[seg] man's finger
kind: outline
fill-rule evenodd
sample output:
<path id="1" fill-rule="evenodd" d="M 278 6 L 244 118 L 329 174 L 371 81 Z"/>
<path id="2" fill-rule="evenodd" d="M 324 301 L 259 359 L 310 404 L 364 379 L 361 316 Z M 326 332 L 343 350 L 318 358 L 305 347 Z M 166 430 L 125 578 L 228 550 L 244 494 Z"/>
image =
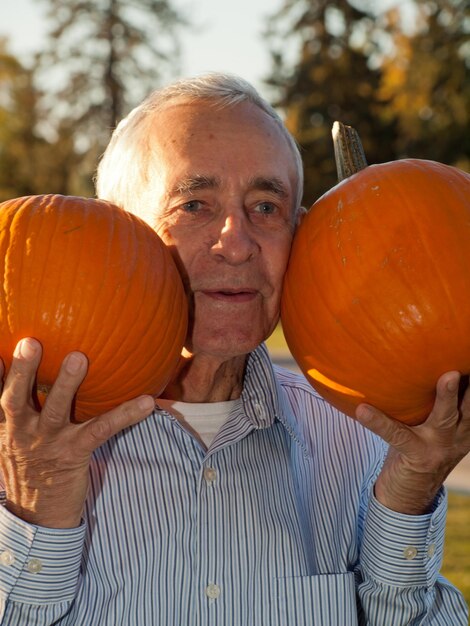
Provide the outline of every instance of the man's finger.
<path id="1" fill-rule="evenodd" d="M 439 428 L 441 431 L 446 428 L 455 428 L 459 418 L 459 393 L 460 373 L 456 371 L 452 371 L 444 373 L 438 380 L 436 386 L 436 397 L 434 405 L 426 424 L 435 428 Z"/>
<path id="2" fill-rule="evenodd" d="M 95 449 L 125 428 L 135 424 L 142 420 L 151 414 L 155 407 L 155 402 L 152 396 L 145 395 L 124 403 L 115 409 L 89 421 L 82 424 L 81 444 L 85 452 L 91 453 Z"/>
<path id="3" fill-rule="evenodd" d="M 457 433 L 459 442 L 463 445 L 467 444 L 470 440 L 470 386 L 467 385 L 465 390 L 461 390 L 460 419 L 457 429 Z"/>
<path id="4" fill-rule="evenodd" d="M 372 406 L 364 404 L 360 404 L 356 410 L 356 418 L 362 425 L 380 437 L 391 446 L 404 454 L 416 452 L 417 442 L 417 437 L 410 427 L 387 416 L 382 412 Z"/>
<path id="5" fill-rule="evenodd" d="M 67 355 L 62 363 L 58 376 L 47 396 L 41 415 L 40 428 L 44 430 L 61 428 L 70 421 L 70 417 L 73 399 L 80 385 L 83 381 L 86 375 L 88 367 L 88 361 L 85 355 L 79 352 L 72 352 Z"/>
<path id="6" fill-rule="evenodd" d="M 18 415 L 24 415 L 26 408 L 34 410 L 34 404 L 32 396 L 37 371 L 41 358 L 42 350 L 39 342 L 31 338 L 24 338 L 17 345 L 14 352 L 11 365 L 5 381 L 0 403 L 6 419 L 14 418 Z"/>

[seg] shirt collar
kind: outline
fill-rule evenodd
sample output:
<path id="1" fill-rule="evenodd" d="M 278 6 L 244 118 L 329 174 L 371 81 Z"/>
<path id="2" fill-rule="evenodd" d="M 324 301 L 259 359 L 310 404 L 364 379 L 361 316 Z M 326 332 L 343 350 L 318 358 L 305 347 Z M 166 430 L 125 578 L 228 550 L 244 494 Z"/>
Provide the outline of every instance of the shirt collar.
<path id="1" fill-rule="evenodd" d="M 250 431 L 270 428 L 277 419 L 282 424 L 289 435 L 302 449 L 305 455 L 309 455 L 300 427 L 300 423 L 294 414 L 284 390 L 276 375 L 272 362 L 264 342 L 248 355 L 241 398 L 242 402 L 232 410 L 228 419 L 216 436 L 209 449 L 210 454 L 226 445 L 232 444 L 248 435 Z"/>
<path id="2" fill-rule="evenodd" d="M 255 429 L 269 428 L 277 418 L 291 437 L 303 450 L 304 454 L 309 455 L 300 426 L 302 420 L 295 416 L 287 397 L 276 374 L 265 344 L 262 344 L 249 355 L 247 361 L 242 399 L 245 413 Z"/>
<path id="3" fill-rule="evenodd" d="M 244 384 L 241 398 L 246 415 L 256 429 L 260 429 L 270 427 L 273 423 L 278 413 L 279 401 L 277 383 L 270 358 L 267 350 L 266 345 L 262 344 L 248 355 L 244 379 Z"/>

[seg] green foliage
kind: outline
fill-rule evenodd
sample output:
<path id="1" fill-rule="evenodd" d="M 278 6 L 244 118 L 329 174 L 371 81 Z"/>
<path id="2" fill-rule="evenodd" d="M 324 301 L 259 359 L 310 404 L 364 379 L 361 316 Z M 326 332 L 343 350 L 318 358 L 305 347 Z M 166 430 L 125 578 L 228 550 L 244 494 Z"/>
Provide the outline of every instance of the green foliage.
<path id="1" fill-rule="evenodd" d="M 68 195 L 93 195 L 93 177 L 98 160 L 116 123 L 167 75 L 176 73 L 179 57 L 177 30 L 186 22 L 171 6 L 171 0 L 101 0 L 94 2 L 83 0 L 41 0 L 47 5 L 50 28 L 48 42 L 31 67 L 27 67 L 7 51 L 6 41 L 0 39 L 0 200 L 23 195 L 46 193 L 60 193 Z"/>
<path id="2" fill-rule="evenodd" d="M 20 101 L 27 105 L 28 100 L 27 95 L 30 91 L 30 75 L 13 56 L 8 53 L 5 40 L 0 40 L 0 92 L 2 96 L 0 103 L 0 200 L 16 195 L 16 190 L 21 196 L 29 192 L 29 186 L 25 176 L 31 156 L 31 152 L 26 153 L 26 143 L 33 141 L 31 124 L 23 111 L 23 115 L 15 112 Z"/>
<path id="3" fill-rule="evenodd" d="M 394 142 L 394 150 L 398 157 L 409 156 L 432 159 L 470 170 L 470 4 L 465 0 L 442 0 L 438 3 L 430 0 L 416 0 L 415 5 L 415 31 L 409 35 L 403 32 L 398 11 L 390 11 L 385 17 L 384 24 L 394 43 L 393 54 L 384 60 L 382 67 L 382 78 L 379 96 L 387 103 L 385 114 L 396 122 L 397 132 Z"/>
<path id="4" fill-rule="evenodd" d="M 271 17 L 267 33 L 271 42 L 273 69 L 267 80 L 277 95 L 277 103 L 284 111 L 287 125 L 298 141 L 303 151 L 306 177 L 304 203 L 308 206 L 337 182 L 330 132 L 334 121 L 339 120 L 356 128 L 360 134 L 368 161 L 374 163 L 410 156 L 430 159 L 470 169 L 470 121 L 468 117 L 470 49 L 468 43 L 470 24 L 468 3 L 464 0 L 416 0 L 408 3 L 408 22 L 398 8 L 377 16 L 377 5 L 367 1 L 285 0 L 280 10 Z M 415 23 L 414 31 L 405 31 L 405 23 Z"/>
<path id="5" fill-rule="evenodd" d="M 71 175 L 78 161 L 74 146 L 71 130 L 64 125 L 58 128 L 53 142 L 46 140 L 38 131 L 41 121 L 39 102 L 40 97 L 34 83 L 34 68 L 26 68 L 8 52 L 6 41 L 2 40 L 0 46 L 0 201 L 15 197 L 45 193 L 68 193 L 71 187 Z"/>
<path id="6" fill-rule="evenodd" d="M 119 120 L 168 73 L 174 72 L 178 65 L 179 53 L 177 29 L 185 23 L 180 14 L 172 8 L 170 0 L 101 0 L 97 1 L 79 0 L 41 0 L 48 6 L 49 36 L 46 48 L 40 55 L 40 74 L 47 86 L 45 101 L 52 110 L 54 102 L 60 104 L 60 108 L 56 107 L 55 116 L 73 122 L 83 148 L 87 149 L 94 144 L 103 147 L 107 142 L 111 131 Z"/>

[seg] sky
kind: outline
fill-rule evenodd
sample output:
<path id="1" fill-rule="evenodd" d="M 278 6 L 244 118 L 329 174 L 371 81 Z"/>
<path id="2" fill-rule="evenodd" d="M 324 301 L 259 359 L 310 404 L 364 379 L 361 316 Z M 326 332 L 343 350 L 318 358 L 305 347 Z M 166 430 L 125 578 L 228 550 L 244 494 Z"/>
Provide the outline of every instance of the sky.
<path id="1" fill-rule="evenodd" d="M 189 76 L 208 71 L 225 71 L 238 74 L 253 83 L 265 98 L 271 99 L 263 80 L 270 74 L 271 66 L 268 43 L 264 34 L 267 18 L 275 13 L 283 4 L 285 0 L 171 0 L 172 6 L 183 10 L 195 25 L 192 29 L 181 30 L 180 37 L 182 48 L 182 75 Z M 48 3 L 44 0 L 0 0 L 0 36 L 7 36 L 9 40 L 9 49 L 19 57 L 40 50 L 48 24 L 44 16 Z M 376 6 L 382 11 L 391 6 L 399 5 L 403 8 L 410 4 L 410 0 L 376 0 Z M 290 58 L 295 58 L 295 50 L 290 46 Z"/>
<path id="2" fill-rule="evenodd" d="M 182 31 L 181 40 L 183 49 L 182 74 L 187 76 L 213 70 L 233 72 L 242 76 L 251 82 L 263 93 L 263 78 L 270 72 L 270 62 L 268 48 L 263 32 L 267 16 L 272 15 L 282 4 L 282 0 L 174 0 L 174 6 L 185 8 L 197 25 L 195 29 Z M 46 3 L 36 0 L 0 0 L 0 36 L 6 35 L 9 39 L 9 49 L 19 57 L 40 49 L 45 30 L 44 7 Z"/>

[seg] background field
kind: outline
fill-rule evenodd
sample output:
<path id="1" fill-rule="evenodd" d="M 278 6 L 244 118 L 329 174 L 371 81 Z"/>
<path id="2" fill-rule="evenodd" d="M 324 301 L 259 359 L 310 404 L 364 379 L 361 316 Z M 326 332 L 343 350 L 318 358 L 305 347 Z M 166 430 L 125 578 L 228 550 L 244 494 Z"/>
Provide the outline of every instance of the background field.
<path id="1" fill-rule="evenodd" d="M 442 574 L 458 587 L 465 595 L 466 602 L 470 605 L 470 494 L 462 494 L 450 491 L 449 494 L 449 505 L 447 527 L 444 558 Z"/>

